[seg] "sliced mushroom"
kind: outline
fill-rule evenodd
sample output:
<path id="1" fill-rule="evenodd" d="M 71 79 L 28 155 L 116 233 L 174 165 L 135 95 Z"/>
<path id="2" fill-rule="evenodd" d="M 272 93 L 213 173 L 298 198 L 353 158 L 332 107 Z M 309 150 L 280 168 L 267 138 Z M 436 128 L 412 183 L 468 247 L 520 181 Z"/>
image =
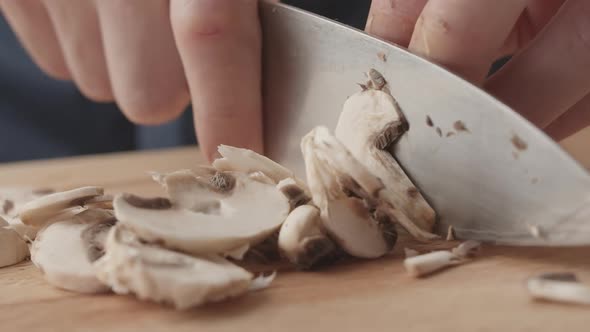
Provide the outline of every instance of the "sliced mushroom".
<path id="1" fill-rule="evenodd" d="M 289 215 L 281 227 L 278 239 L 278 245 L 281 252 L 288 260 L 299 268 L 304 269 L 309 269 L 334 254 L 336 247 L 334 243 L 325 233 L 321 227 L 320 211 L 317 207 L 310 205 L 301 205 L 293 210 Z"/>
<path id="2" fill-rule="evenodd" d="M 404 265 L 409 275 L 415 277 L 422 277 L 452 266 L 462 264 L 480 248 L 480 242 L 470 240 L 462 243 L 458 246 L 449 251 L 447 250 L 438 250 L 419 255 L 407 256 L 404 261 Z"/>
<path id="3" fill-rule="evenodd" d="M 104 253 L 105 234 L 115 222 L 112 213 L 96 210 L 86 210 L 68 220 L 54 222 L 42 229 L 31 246 L 31 260 L 40 270 L 49 284 L 62 289 L 83 293 L 99 293 L 108 291 L 109 287 L 99 281 L 96 277 L 92 263 Z"/>
<path id="4" fill-rule="evenodd" d="M 301 145 L 306 167 L 307 179 L 314 203 L 319 209 L 322 223 L 332 239 L 343 249 L 351 255 L 364 258 L 374 258 L 379 257 L 391 251 L 397 240 L 397 233 L 391 213 L 392 208 L 380 200 L 379 194 L 383 187 L 381 181 L 370 173 L 359 161 L 355 159 L 339 141 L 329 133 L 328 129 L 320 126 L 315 128 L 302 139 Z"/>
<path id="5" fill-rule="evenodd" d="M 270 159 L 251 150 L 224 145 L 220 145 L 218 151 L 222 157 L 214 161 L 212 165 L 216 170 L 223 171 L 235 171 L 248 173 L 261 172 L 277 183 L 284 179 L 291 178 L 302 188 L 307 189 L 305 182 L 297 178 L 292 171 Z"/>
<path id="6" fill-rule="evenodd" d="M 27 187 L 0 187 L 0 216 L 8 220 L 16 217 L 21 206 L 33 200 L 54 192 L 52 189 L 45 188 Z"/>
<path id="7" fill-rule="evenodd" d="M 290 210 L 288 199 L 273 185 L 266 184 L 252 179 L 246 174 L 238 172 L 216 172 L 207 176 L 198 176 L 184 171 L 166 175 L 162 180 L 166 187 L 171 200 L 163 199 L 151 200 L 128 194 L 122 194 L 115 197 L 114 208 L 117 218 L 122 224 L 131 229 L 144 241 L 162 244 L 166 247 L 193 254 L 219 254 L 231 252 L 246 245 L 253 245 L 263 240 L 277 230 L 286 218 Z"/>
<path id="8" fill-rule="evenodd" d="M 88 200 L 94 197 L 103 195 L 103 189 L 98 187 L 91 187 L 89 186 L 51 194 L 38 198 L 23 205 L 19 210 L 19 217 L 23 224 L 33 226 L 40 227 L 44 225 L 48 220 L 57 215 L 64 210 L 82 205 Z"/>
<path id="9" fill-rule="evenodd" d="M 382 180 L 385 187 L 381 195 L 391 204 L 396 207 L 394 214 L 400 222 L 412 235 L 416 236 L 415 232 L 408 229 L 408 223 L 413 223 L 425 232 L 432 232 L 436 217 L 435 211 L 426 201 L 418 188 L 413 184 L 392 154 L 388 151 L 402 134 L 408 130 L 408 125 L 396 101 L 387 89 L 387 83 L 377 70 L 371 69 L 368 74 L 369 81 L 364 87 L 363 91 L 357 92 L 346 100 L 336 126 L 335 135 L 350 151 L 356 159 L 362 163 L 376 176 Z"/>
<path id="10" fill-rule="evenodd" d="M 12 229 L 7 221 L 0 217 L 0 268 L 16 264 L 26 259 L 29 255 L 28 247 L 25 241 Z"/>
<path id="11" fill-rule="evenodd" d="M 112 202 L 113 200 L 113 196 L 111 195 L 100 195 L 102 196 L 97 196 L 88 200 L 84 202 L 84 207 L 91 209 L 108 209 L 112 210 L 113 206 Z"/>
<path id="12" fill-rule="evenodd" d="M 531 296 L 535 299 L 558 302 L 576 304 L 590 305 L 590 287 L 580 282 L 574 273 L 563 272 L 561 273 L 545 273 L 532 277 L 527 280 L 527 288 Z"/>
<path id="13" fill-rule="evenodd" d="M 310 195 L 306 192 L 306 188 L 300 186 L 295 179 L 291 178 L 286 178 L 278 182 L 277 187 L 288 199 L 292 210 L 301 205 L 306 204 L 311 201 Z"/>
<path id="14" fill-rule="evenodd" d="M 210 255 L 199 257 L 193 257 L 156 246 L 141 243 L 136 235 L 117 225 L 109 233 L 106 245 L 106 254 L 94 264 L 98 278 L 103 282 L 111 286 L 114 292 L 121 294 L 133 294 L 141 300 L 148 300 L 160 303 L 172 304 L 176 309 L 185 309 L 209 302 L 214 302 L 238 296 L 248 292 L 254 276 L 249 272 L 216 255 Z"/>

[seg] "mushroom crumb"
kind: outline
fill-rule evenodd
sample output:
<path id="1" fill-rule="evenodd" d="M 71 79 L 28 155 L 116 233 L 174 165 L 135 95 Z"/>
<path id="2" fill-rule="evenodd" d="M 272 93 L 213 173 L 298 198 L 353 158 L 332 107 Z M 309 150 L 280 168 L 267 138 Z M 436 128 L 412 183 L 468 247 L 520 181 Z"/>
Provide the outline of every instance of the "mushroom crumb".
<path id="1" fill-rule="evenodd" d="M 413 277 L 422 277 L 446 268 L 467 262 L 469 257 L 480 248 L 480 243 L 476 241 L 466 241 L 450 251 L 442 250 L 433 251 L 428 253 L 407 258 L 404 261 L 404 265 L 408 274 Z"/>
<path id="2" fill-rule="evenodd" d="M 386 54 L 383 52 L 378 52 L 377 55 L 380 60 L 384 62 L 388 61 L 387 60 Z"/>
<path id="3" fill-rule="evenodd" d="M 533 299 L 565 303 L 586 305 L 590 305 L 590 287 L 580 282 L 575 274 L 567 272 L 561 272 L 557 273 L 547 273 L 534 276 L 528 279 L 526 283 L 527 290 Z"/>
<path id="4" fill-rule="evenodd" d="M 463 121 L 459 120 L 455 122 L 454 121 L 453 128 L 458 132 L 469 132 L 469 130 Z"/>
<path id="5" fill-rule="evenodd" d="M 437 134 L 438 134 L 439 137 L 442 137 L 442 129 L 440 127 L 436 127 L 436 129 L 435 129 Z"/>
<path id="6" fill-rule="evenodd" d="M 517 150 L 522 151 L 526 150 L 528 148 L 528 144 L 521 138 L 517 135 L 516 134 L 512 136 L 511 140 L 512 144 Z"/>
<path id="7" fill-rule="evenodd" d="M 434 125 L 434 124 L 430 116 L 428 114 L 426 117 L 426 123 L 429 127 L 433 127 Z"/>

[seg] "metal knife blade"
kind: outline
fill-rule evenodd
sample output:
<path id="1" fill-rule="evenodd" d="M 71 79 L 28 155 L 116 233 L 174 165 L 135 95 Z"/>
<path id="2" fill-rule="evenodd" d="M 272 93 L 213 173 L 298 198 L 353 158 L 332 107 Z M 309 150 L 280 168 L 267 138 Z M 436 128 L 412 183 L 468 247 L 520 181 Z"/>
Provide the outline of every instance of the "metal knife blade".
<path id="1" fill-rule="evenodd" d="M 266 152 L 268 156 L 290 168 L 301 178 L 305 178 L 303 160 L 299 145 L 301 137 L 318 125 L 324 125 L 333 131 L 345 99 L 359 89 L 356 84 L 364 80 L 364 73 L 373 67 L 383 74 L 410 124 L 410 129 L 397 143 L 392 152 L 410 177 L 438 213 L 438 232 L 443 233 L 452 224 L 457 238 L 467 238 L 504 244 L 561 246 L 590 244 L 590 174 L 556 143 L 508 107 L 476 87 L 440 67 L 412 54 L 401 48 L 334 21 L 282 4 L 262 2 L 260 10 L 263 38 L 263 82 Z"/>

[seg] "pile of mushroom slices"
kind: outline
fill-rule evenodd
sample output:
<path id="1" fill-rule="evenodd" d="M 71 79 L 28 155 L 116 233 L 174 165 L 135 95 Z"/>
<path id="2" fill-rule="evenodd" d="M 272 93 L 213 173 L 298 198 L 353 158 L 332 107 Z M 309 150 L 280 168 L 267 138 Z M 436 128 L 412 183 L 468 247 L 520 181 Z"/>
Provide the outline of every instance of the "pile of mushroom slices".
<path id="1" fill-rule="evenodd" d="M 347 256 L 369 259 L 381 257 L 392 251 L 402 230 L 417 241 L 426 242 L 440 238 L 432 232 L 436 215 L 388 150 L 409 127 L 379 73 L 371 69 L 362 90 L 347 99 L 333 135 L 323 126 L 316 127 L 301 139 L 301 150 L 306 167 L 306 181 L 299 179 L 288 169 L 253 151 L 224 145 L 218 147 L 221 157 L 208 166 L 162 174 L 153 172 L 151 177 L 165 188 L 167 197 L 141 197 L 127 192 L 105 197 L 102 187 L 85 187 L 36 197 L 21 206 L 13 217 L 19 223 L 21 231 L 9 226 L 13 238 L 23 243 L 12 255 L 19 258 L 28 255 L 25 240 L 29 242 L 31 259 L 50 284 L 72 291 L 91 293 L 112 291 L 118 294 L 133 294 L 139 299 L 168 304 L 183 309 L 234 297 L 269 286 L 275 275 L 257 277 L 239 261 L 255 256 L 278 257 L 301 270 L 315 269 Z"/>

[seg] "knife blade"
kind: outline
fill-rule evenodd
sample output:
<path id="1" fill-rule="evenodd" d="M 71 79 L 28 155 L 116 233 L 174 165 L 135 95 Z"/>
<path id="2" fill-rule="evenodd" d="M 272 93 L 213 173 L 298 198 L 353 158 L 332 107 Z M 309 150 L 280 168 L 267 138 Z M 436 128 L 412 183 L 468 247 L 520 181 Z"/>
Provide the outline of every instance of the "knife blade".
<path id="1" fill-rule="evenodd" d="M 333 131 L 345 99 L 359 90 L 357 83 L 364 81 L 364 73 L 373 67 L 383 74 L 411 127 L 392 149 L 392 153 L 438 214 L 437 232 L 443 234 L 451 224 L 458 238 L 478 240 L 500 244 L 562 246 L 590 244 L 590 174 L 554 141 L 510 108 L 480 89 L 443 68 L 392 44 L 340 23 L 287 5 L 262 1 L 259 5 L 263 38 L 263 88 L 266 155 L 292 169 L 298 177 L 305 178 L 304 166 L 299 145 L 301 137 L 320 124 Z"/>

